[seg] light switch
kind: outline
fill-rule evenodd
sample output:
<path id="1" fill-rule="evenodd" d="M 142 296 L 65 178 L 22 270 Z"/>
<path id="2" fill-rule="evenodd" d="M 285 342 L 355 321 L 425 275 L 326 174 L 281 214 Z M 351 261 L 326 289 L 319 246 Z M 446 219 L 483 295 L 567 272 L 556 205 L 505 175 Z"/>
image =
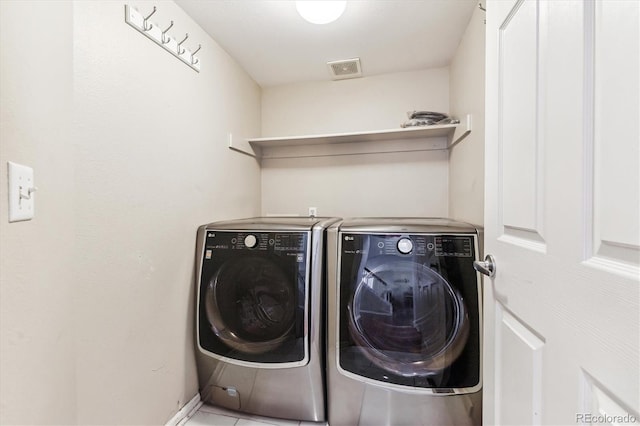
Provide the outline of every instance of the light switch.
<path id="1" fill-rule="evenodd" d="M 34 217 L 34 200 L 36 188 L 34 184 L 34 173 L 32 168 L 11 162 L 8 162 L 9 208 L 9 222 L 23 221 L 30 220 Z"/>

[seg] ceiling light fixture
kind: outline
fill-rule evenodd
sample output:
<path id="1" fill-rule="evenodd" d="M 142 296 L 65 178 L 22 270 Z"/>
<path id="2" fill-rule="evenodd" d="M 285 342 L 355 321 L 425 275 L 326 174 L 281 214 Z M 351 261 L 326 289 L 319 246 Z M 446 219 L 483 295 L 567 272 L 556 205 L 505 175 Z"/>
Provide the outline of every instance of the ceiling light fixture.
<path id="1" fill-rule="evenodd" d="M 296 1 L 296 8 L 299 14 L 306 20 L 314 24 L 326 24 L 337 20 L 343 13 L 346 7 L 346 1 L 328 0 L 321 1 L 311 0 L 303 0 L 299 1 Z"/>

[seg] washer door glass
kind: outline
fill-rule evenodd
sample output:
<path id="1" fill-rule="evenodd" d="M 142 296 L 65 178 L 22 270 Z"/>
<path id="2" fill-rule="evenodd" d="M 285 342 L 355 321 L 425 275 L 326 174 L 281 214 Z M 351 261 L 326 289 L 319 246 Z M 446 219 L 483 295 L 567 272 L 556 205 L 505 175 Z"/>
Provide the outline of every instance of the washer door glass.
<path id="1" fill-rule="evenodd" d="M 296 307 L 296 285 L 273 260 L 257 257 L 247 257 L 230 261 L 223 265 L 211 279 L 207 287 L 205 296 L 206 313 L 214 333 L 226 344 L 232 348 L 244 353 L 257 354 L 273 350 L 286 341 L 294 326 Z"/>
<path id="2" fill-rule="evenodd" d="M 463 350 L 469 334 L 468 316 L 462 296 L 442 277 L 436 272 L 422 264 L 410 261 L 388 259 L 387 263 L 380 263 L 371 269 L 365 268 L 348 305 L 349 332 L 353 340 L 372 363 L 392 373 L 404 376 L 424 376 L 436 374 L 453 363 Z"/>

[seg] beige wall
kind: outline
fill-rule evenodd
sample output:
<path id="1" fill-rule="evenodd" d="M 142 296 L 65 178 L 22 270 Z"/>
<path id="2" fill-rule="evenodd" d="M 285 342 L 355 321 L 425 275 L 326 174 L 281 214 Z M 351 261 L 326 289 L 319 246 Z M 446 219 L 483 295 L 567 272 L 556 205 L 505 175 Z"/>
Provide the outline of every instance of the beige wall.
<path id="1" fill-rule="evenodd" d="M 74 271 L 75 228 L 73 178 L 73 142 L 71 138 L 71 112 L 73 42 L 72 7 L 70 2 L 40 2 L 36 8 L 32 2 L 0 1 L 0 424 L 73 424 L 76 417 L 76 370 L 74 300 L 78 284 Z M 8 223 L 7 160 L 32 166 L 38 191 L 36 195 L 36 218 L 29 222 Z M 42 28 L 51 28 L 55 22 L 55 31 L 43 31 Z"/>
<path id="2" fill-rule="evenodd" d="M 262 214 L 308 214 L 308 207 L 317 207 L 319 215 L 352 216 L 448 216 L 448 164 L 446 151 L 432 151 L 376 153 L 361 153 L 368 150 L 375 152 L 379 143 L 361 143 L 351 155 L 335 155 L 339 148 L 330 146 L 320 155 L 298 158 L 274 158 L 262 160 Z M 262 136 L 281 136 L 363 131 L 397 128 L 407 119 L 406 112 L 414 110 L 433 110 L 447 112 L 449 108 L 449 68 L 425 70 L 391 74 L 347 80 L 304 83 L 264 88 L 262 100 Z"/>
<path id="3" fill-rule="evenodd" d="M 277 86 L 264 88 L 262 100 L 262 137 L 269 137 L 392 129 L 398 128 L 407 118 L 406 112 L 416 110 L 430 110 L 447 112 L 449 108 L 449 68 L 441 68 L 389 74 L 335 81 L 320 81 Z"/>
<path id="4" fill-rule="evenodd" d="M 291 214 L 306 215 L 309 207 L 317 207 L 319 215 L 346 217 L 363 216 L 426 216 L 447 217 L 447 187 L 448 168 L 446 150 L 435 151 L 405 152 L 394 153 L 278 159 L 263 160 L 263 214 Z"/>
<path id="5" fill-rule="evenodd" d="M 34 167 L 38 190 L 35 220 L 9 225 L 6 214 L 6 171 L 0 172 L 1 296 L 0 423 L 163 424 L 197 392 L 193 347 L 193 273 L 196 226 L 209 221 L 260 214 L 260 169 L 255 159 L 228 150 L 226 133 L 247 137 L 260 132 L 260 89 L 230 57 L 172 2 L 132 2 L 145 12 L 158 5 L 158 22 L 175 21 L 175 31 L 190 33 L 189 48 L 201 43 L 202 72 L 198 74 L 124 23 L 124 3 L 111 1 L 72 2 L 2 2 L 2 91 L 1 168 L 10 160 Z"/>
<path id="6" fill-rule="evenodd" d="M 452 218 L 480 225 L 484 224 L 484 125 L 485 117 L 484 113 L 485 43 L 485 12 L 476 8 L 451 64 L 450 91 L 451 113 L 462 117 L 466 114 L 473 114 L 473 129 L 470 135 L 450 150 L 449 159 L 449 213 Z"/>

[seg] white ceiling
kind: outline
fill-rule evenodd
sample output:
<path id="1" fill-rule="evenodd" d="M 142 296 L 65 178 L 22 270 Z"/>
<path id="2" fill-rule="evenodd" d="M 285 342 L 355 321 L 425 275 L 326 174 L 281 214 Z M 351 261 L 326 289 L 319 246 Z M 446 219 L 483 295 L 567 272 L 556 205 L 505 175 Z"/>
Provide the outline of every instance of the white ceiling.
<path id="1" fill-rule="evenodd" d="M 250 74 L 257 83 L 264 87 L 303 81 L 331 79 L 325 62 L 360 57 L 364 76 L 445 66 L 449 64 L 477 4 L 477 0 L 350 0 L 342 17 L 330 24 L 317 25 L 306 22 L 297 13 L 294 0 L 175 0 L 179 5 Z"/>

